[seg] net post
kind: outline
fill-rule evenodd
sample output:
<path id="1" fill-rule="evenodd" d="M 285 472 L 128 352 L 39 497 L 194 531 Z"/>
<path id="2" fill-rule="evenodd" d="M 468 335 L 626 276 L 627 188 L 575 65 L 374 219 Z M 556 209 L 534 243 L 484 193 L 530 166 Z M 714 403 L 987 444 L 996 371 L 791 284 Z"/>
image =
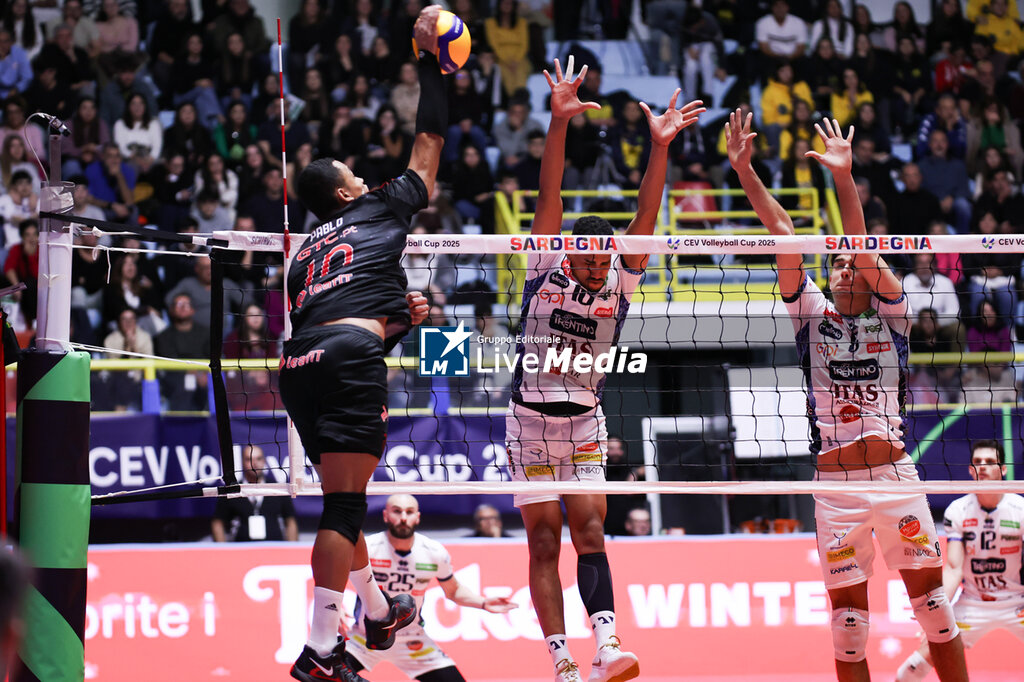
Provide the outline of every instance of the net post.
<path id="1" fill-rule="evenodd" d="M 221 359 L 223 351 L 224 327 L 224 268 L 218 251 L 214 249 L 210 254 L 212 279 L 211 290 L 210 351 L 211 390 L 212 398 L 210 409 L 216 424 L 222 467 L 222 478 L 227 486 L 236 486 L 238 482 L 235 474 L 230 416 L 227 399 Z"/>

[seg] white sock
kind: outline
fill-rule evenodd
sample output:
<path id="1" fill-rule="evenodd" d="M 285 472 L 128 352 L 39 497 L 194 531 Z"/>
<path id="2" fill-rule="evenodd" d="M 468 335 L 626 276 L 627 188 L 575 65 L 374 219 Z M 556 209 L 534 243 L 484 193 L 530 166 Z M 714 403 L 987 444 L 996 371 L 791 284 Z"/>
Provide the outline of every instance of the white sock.
<path id="1" fill-rule="evenodd" d="M 361 601 L 364 612 L 371 620 L 381 620 L 387 616 L 389 609 L 389 605 L 386 598 L 376 582 L 371 568 L 369 563 L 362 568 L 350 572 L 349 579 L 356 591 Z"/>
<path id="2" fill-rule="evenodd" d="M 545 640 L 552 658 L 553 664 L 557 667 L 562 660 L 574 661 L 567 645 L 567 638 L 565 634 L 557 634 L 547 637 Z"/>
<path id="3" fill-rule="evenodd" d="M 313 587 L 314 601 L 312 621 L 307 645 L 316 651 L 318 655 L 325 656 L 331 653 L 338 641 L 342 609 L 342 593 L 321 587 Z"/>
<path id="4" fill-rule="evenodd" d="M 590 616 L 590 620 L 594 631 L 597 647 L 600 648 L 610 642 L 612 637 L 616 636 L 615 614 L 611 611 L 600 611 Z"/>
<path id="5" fill-rule="evenodd" d="M 924 658 L 919 651 L 914 651 L 904 662 L 898 669 L 896 677 L 897 682 L 917 682 L 926 678 L 932 667 Z"/>

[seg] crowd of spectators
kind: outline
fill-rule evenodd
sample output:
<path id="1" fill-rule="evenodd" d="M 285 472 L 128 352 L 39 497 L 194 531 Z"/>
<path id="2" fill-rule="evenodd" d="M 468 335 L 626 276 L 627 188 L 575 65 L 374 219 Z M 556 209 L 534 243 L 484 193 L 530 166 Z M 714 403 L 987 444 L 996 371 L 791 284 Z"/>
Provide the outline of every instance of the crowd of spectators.
<path id="1" fill-rule="evenodd" d="M 820 145 L 812 125 L 824 115 L 857 127 L 854 172 L 873 234 L 1019 233 L 1024 227 L 1024 200 L 1019 191 L 1024 154 L 1019 126 L 1024 115 L 1024 34 L 1017 0 L 941 0 L 927 20 L 920 20 L 907 2 L 896 2 L 886 17 L 842 0 L 642 0 L 592 3 L 533 0 L 450 0 L 448 6 L 465 20 L 474 39 L 471 60 L 449 80 L 450 124 L 437 191 L 413 225 L 420 232 L 494 231 L 494 196 L 538 187 L 545 126 L 530 106 L 527 78 L 545 68 L 547 41 L 558 40 L 591 66 L 579 95 L 603 105 L 572 120 L 567 139 L 565 187 L 637 186 L 651 145 L 645 119 L 632 94 L 603 87 L 601 62 L 576 39 L 643 39 L 650 72 L 677 75 L 685 97 L 754 110 L 760 135 L 754 168 L 773 185 L 824 190 L 828 180 L 802 153 Z M 65 0 L 59 9 L 12 0 L 0 22 L 0 213 L 5 276 L 24 283 L 21 324 L 32 327 L 39 186 L 44 169 L 24 144 L 41 154 L 46 133 L 28 114 L 41 110 L 66 120 L 71 133 L 64 148 L 63 176 L 76 182 L 74 214 L 189 233 L 226 229 L 281 232 L 284 194 L 276 55 L 266 25 L 247 0 L 203 1 L 198 16 L 189 0 Z M 285 23 L 287 174 L 294 179 L 311 160 L 327 154 L 343 160 L 372 186 L 404 170 L 409 158 L 419 90 L 408 35 L 424 0 L 305 0 Z M 163 254 L 74 252 L 74 330 L 80 340 L 175 357 L 207 355 L 211 268 L 198 247 L 176 245 Z M 914 293 L 917 317 L 911 350 L 1008 350 L 1019 336 L 1021 259 L 1015 254 L 939 254 L 930 259 L 891 259 Z M 241 252 L 230 263 L 226 354 L 243 358 L 274 357 L 284 324 L 280 296 L 251 293 L 280 290 L 279 259 Z M 730 181 L 719 124 L 685 130 L 671 148 L 670 181 L 688 187 L 723 187 Z M 443 323 L 445 306 L 470 303 L 481 325 L 489 325 L 485 278 L 467 282 L 457 257 L 414 264 L 409 285 L 428 292 Z M 971 383 L 957 371 L 931 371 L 917 375 L 914 388 L 950 400 Z M 174 398 L 202 384 L 202 376 L 182 374 L 164 390 L 169 406 L 191 410 L 205 402 Z M 306 232 L 314 219 L 291 191 L 288 187 L 289 229 Z M 94 236 L 81 235 L 80 246 L 97 246 Z M 648 30 L 631 32 L 637 15 Z M 806 201 L 794 198 L 790 208 L 807 208 Z"/>

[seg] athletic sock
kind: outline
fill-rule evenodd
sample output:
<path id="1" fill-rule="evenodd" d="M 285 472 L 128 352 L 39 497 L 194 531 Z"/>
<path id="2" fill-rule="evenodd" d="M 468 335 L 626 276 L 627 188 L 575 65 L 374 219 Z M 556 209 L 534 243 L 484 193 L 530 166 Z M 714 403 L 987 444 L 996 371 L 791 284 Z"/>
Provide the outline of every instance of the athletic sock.
<path id="1" fill-rule="evenodd" d="M 926 678 L 932 667 L 921 654 L 919 651 L 914 651 L 904 662 L 899 668 L 896 675 L 897 682 L 917 682 Z"/>
<path id="2" fill-rule="evenodd" d="M 372 620 L 378 621 L 384 619 L 388 614 L 390 608 L 387 599 L 376 582 L 369 563 L 362 568 L 350 571 L 349 579 L 356 591 L 361 601 L 365 615 Z"/>
<path id="3" fill-rule="evenodd" d="M 574 661 L 567 645 L 567 638 L 565 634 L 557 634 L 549 636 L 545 639 L 554 665 L 557 669 L 559 663 L 564 660 Z"/>
<path id="4" fill-rule="evenodd" d="M 607 644 L 611 643 L 613 636 L 617 639 L 616 634 L 615 614 L 611 611 L 601 611 L 590 616 L 590 621 L 594 631 L 597 647 L 599 649 Z"/>
<path id="5" fill-rule="evenodd" d="M 611 575 L 606 552 L 578 555 L 577 574 L 578 588 L 585 608 L 590 616 L 603 612 L 614 612 L 614 600 Z"/>
<path id="6" fill-rule="evenodd" d="M 342 609 L 342 602 L 343 594 L 323 587 L 314 587 L 314 604 L 311 627 L 307 644 L 321 656 L 326 656 L 332 652 L 338 641 Z"/>

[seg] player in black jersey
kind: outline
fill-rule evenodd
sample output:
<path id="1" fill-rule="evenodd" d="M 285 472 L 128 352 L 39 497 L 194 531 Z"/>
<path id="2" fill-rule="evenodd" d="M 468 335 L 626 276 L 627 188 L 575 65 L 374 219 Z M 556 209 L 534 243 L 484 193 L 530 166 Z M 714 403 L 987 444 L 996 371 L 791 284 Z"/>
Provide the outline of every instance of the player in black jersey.
<path id="1" fill-rule="evenodd" d="M 290 674 L 298 680 L 362 681 L 344 662 L 344 640 L 338 641 L 343 592 L 350 579 L 365 608 L 366 647 L 387 650 L 394 642 L 395 632 L 415 620 L 415 602 L 407 593 L 391 598 L 380 590 L 373 577 L 361 528 L 366 514 L 366 486 L 384 450 L 388 414 L 385 355 L 428 311 L 425 297 L 406 294 L 407 279 L 400 263 L 412 215 L 426 206 L 434 184 L 447 125 L 447 93 L 436 56 L 438 6 L 422 10 L 413 31 L 420 50 L 419 75 L 421 88 L 415 141 L 406 173 L 373 191 L 342 162 L 322 158 L 310 164 L 298 178 L 297 190 L 304 204 L 322 221 L 292 258 L 288 281 L 293 337 L 285 344 L 280 377 L 281 396 L 307 453 L 322 478 L 324 508 L 311 559 L 315 587 L 313 616 L 308 642 Z"/>

